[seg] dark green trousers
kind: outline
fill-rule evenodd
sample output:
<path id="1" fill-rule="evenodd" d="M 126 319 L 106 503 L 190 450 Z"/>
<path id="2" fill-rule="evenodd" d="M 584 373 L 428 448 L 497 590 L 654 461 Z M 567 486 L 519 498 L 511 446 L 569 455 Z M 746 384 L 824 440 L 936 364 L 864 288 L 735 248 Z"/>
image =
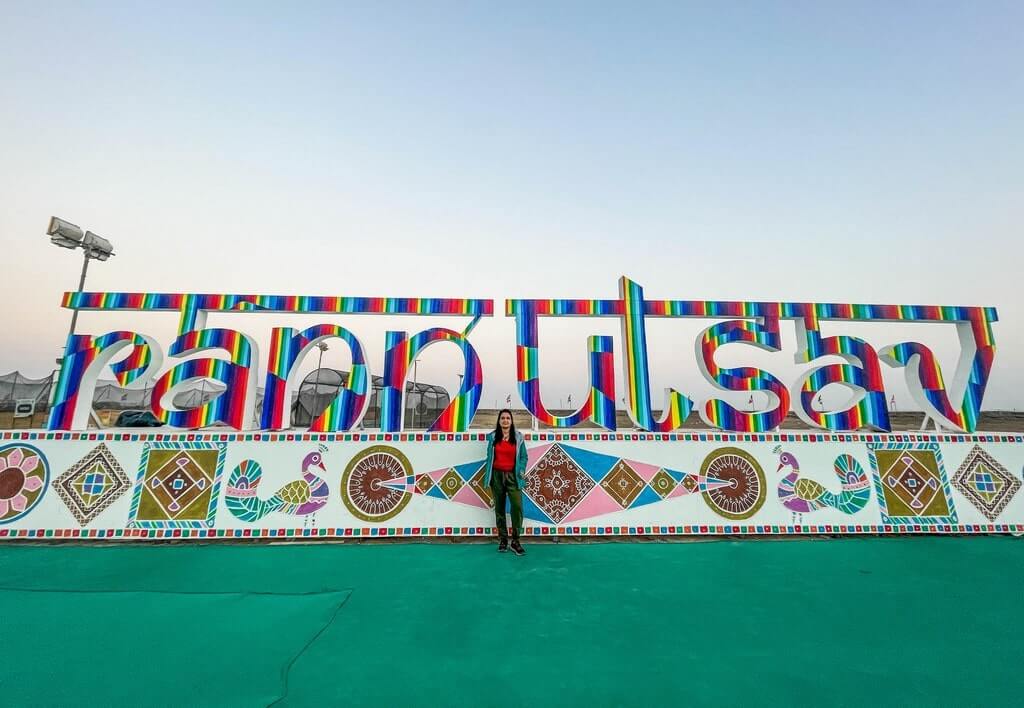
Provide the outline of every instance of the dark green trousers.
<path id="1" fill-rule="evenodd" d="M 513 527 L 512 534 L 512 539 L 518 539 L 523 525 L 522 491 L 517 487 L 515 472 L 505 474 L 496 470 L 492 471 L 491 488 L 494 498 L 494 503 L 496 524 L 500 539 L 508 539 L 506 512 L 506 499 L 511 509 L 512 523 Z"/>

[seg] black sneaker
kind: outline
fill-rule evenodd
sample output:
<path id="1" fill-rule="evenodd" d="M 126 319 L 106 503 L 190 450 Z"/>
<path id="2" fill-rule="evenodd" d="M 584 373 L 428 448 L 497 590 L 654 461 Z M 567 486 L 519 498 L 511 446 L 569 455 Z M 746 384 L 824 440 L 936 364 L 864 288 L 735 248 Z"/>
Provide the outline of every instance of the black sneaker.
<path id="1" fill-rule="evenodd" d="M 503 538 L 499 542 L 497 551 L 503 553 L 507 551 L 509 547 L 508 540 Z"/>
<path id="2" fill-rule="evenodd" d="M 521 556 L 525 555 L 525 550 L 520 543 L 518 539 L 514 539 L 511 543 L 511 549 L 513 553 L 517 556 Z"/>

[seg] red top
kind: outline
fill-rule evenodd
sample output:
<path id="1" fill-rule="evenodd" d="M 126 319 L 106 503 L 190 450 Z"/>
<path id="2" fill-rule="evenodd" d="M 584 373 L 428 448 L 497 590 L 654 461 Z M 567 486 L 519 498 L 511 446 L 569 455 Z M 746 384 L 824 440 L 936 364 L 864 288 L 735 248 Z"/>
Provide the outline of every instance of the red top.
<path id="1" fill-rule="evenodd" d="M 516 464 L 516 447 L 515 442 L 499 441 L 495 443 L 494 454 L 493 468 L 497 470 L 506 471 L 514 471 Z"/>

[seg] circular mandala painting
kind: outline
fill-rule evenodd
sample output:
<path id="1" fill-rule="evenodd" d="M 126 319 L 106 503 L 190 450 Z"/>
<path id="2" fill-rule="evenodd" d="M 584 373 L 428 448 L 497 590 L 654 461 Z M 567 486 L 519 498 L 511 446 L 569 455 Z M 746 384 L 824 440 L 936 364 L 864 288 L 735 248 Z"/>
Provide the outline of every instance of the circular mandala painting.
<path id="1" fill-rule="evenodd" d="M 710 508 L 724 518 L 737 520 L 751 518 L 760 508 L 766 499 L 766 480 L 762 469 L 754 458 L 746 452 L 738 448 L 727 447 L 714 450 L 704 461 L 701 468 L 701 493 Z"/>
<path id="2" fill-rule="evenodd" d="M 382 484 L 387 481 L 396 480 L 413 475 L 412 466 L 402 452 L 389 446 L 373 446 L 356 455 L 348 464 L 342 476 L 341 491 L 344 504 L 355 517 L 368 522 L 382 522 L 397 516 L 409 502 L 412 494 L 404 489 L 396 489 Z"/>
<path id="3" fill-rule="evenodd" d="M 41 499 L 46 490 L 49 479 L 49 466 L 42 452 L 32 446 L 24 444 L 13 444 L 0 447 L 0 524 L 12 522 L 26 515 Z"/>

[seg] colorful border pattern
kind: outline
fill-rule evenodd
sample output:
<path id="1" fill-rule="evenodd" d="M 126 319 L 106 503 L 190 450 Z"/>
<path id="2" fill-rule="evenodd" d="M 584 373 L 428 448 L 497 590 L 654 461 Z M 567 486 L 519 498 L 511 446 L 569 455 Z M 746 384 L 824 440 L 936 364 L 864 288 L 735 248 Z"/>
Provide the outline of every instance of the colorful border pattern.
<path id="1" fill-rule="evenodd" d="M 192 529 L 188 528 L 148 529 L 22 529 L 0 528 L 0 539 L 63 540 L 87 539 L 134 540 L 218 539 L 229 540 L 264 539 L 361 539 L 385 537 L 403 538 L 436 537 L 492 537 L 497 535 L 496 527 L 478 526 L 449 526 L 445 527 L 288 528 L 266 529 Z M 687 536 L 698 535 L 731 536 L 833 535 L 926 534 L 952 535 L 963 534 L 1024 534 L 1024 524 L 885 524 L 841 525 L 836 524 L 800 525 L 703 525 L 525 527 L 523 534 L 530 537 L 580 536 L 634 537 L 639 536 Z"/>
<path id="2" fill-rule="evenodd" d="M 706 431 L 695 432 L 654 433 L 642 431 L 620 432 L 523 432 L 527 442 L 612 441 L 717 442 L 780 442 L 913 443 L 917 442 L 952 443 L 1024 443 L 1024 433 L 921 433 L 909 432 L 893 434 L 848 432 L 733 433 Z M 449 433 L 441 432 L 394 433 L 372 432 L 351 433 L 263 432 L 242 432 L 220 433 L 183 431 L 174 433 L 19 430 L 2 430 L 0 440 L 45 440 L 190 442 L 197 441 L 220 442 L 425 442 L 434 441 L 457 442 L 484 441 L 490 431 Z"/>

